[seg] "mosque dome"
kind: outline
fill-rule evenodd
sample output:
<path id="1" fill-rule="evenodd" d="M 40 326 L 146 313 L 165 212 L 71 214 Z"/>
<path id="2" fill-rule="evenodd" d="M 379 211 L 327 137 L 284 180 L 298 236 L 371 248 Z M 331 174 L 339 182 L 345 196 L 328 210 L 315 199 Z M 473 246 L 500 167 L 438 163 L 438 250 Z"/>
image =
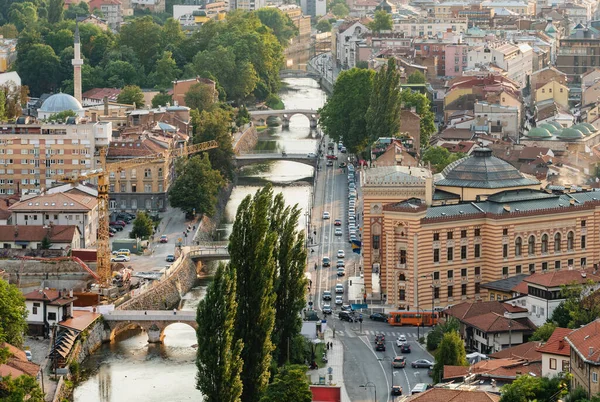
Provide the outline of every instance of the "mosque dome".
<path id="1" fill-rule="evenodd" d="M 583 138 L 583 134 L 579 130 L 572 128 L 566 128 L 557 134 L 558 139 L 569 140 L 575 140 Z"/>
<path id="2" fill-rule="evenodd" d="M 77 111 L 82 109 L 82 105 L 77 99 L 70 95 L 63 93 L 59 93 L 51 96 L 46 99 L 39 110 L 43 112 L 50 113 L 59 113 L 64 111 L 69 110 Z"/>
<path id="3" fill-rule="evenodd" d="M 550 124 L 552 125 L 558 129 L 559 129 L 559 130 L 563 128 L 560 123 L 559 123 L 555 121 L 551 121 L 546 124 Z"/>
<path id="4" fill-rule="evenodd" d="M 552 136 L 551 132 L 547 129 L 540 126 L 532 129 L 526 134 L 527 137 L 532 138 L 547 138 L 552 137 Z"/>
<path id="5" fill-rule="evenodd" d="M 543 124 L 538 127 L 541 128 L 546 129 L 549 133 L 553 134 L 557 132 L 555 131 L 558 131 L 558 128 L 557 128 L 553 125 L 546 123 Z"/>
<path id="6" fill-rule="evenodd" d="M 574 126 L 570 128 L 572 128 L 579 131 L 584 135 L 586 136 L 591 134 L 591 132 L 589 129 L 589 128 L 582 124 L 578 124 Z"/>

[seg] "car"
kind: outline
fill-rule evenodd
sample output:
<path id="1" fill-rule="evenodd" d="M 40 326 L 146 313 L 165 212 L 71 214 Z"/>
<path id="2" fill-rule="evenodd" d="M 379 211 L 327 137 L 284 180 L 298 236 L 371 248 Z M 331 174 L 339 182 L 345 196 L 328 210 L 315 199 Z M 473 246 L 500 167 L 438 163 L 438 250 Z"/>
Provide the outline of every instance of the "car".
<path id="1" fill-rule="evenodd" d="M 118 255 L 111 258 L 111 262 L 127 262 L 131 259 L 127 256 L 123 255 Z"/>
<path id="2" fill-rule="evenodd" d="M 173 254 L 169 254 L 168 256 L 167 254 L 166 261 L 169 262 L 174 262 L 175 260 L 175 256 Z"/>
<path id="3" fill-rule="evenodd" d="M 338 294 L 343 294 L 344 292 L 344 286 L 341 284 L 336 284 L 335 291 Z"/>
<path id="4" fill-rule="evenodd" d="M 341 308 L 342 311 L 349 311 L 349 312 L 353 311 L 352 306 L 350 305 L 342 305 Z"/>
<path id="5" fill-rule="evenodd" d="M 129 257 L 130 255 L 130 250 L 128 249 L 120 249 L 116 252 L 120 255 L 125 255 Z"/>
<path id="6" fill-rule="evenodd" d="M 165 235 L 161 235 L 159 242 L 162 243 L 167 243 L 168 241 L 168 237 Z"/>
<path id="7" fill-rule="evenodd" d="M 337 268 L 345 268 L 345 264 L 344 260 L 337 260 L 336 267 Z"/>
<path id="8" fill-rule="evenodd" d="M 328 142 L 328 150 L 334 150 L 335 146 L 335 143 L 334 142 L 330 142 L 329 144 Z"/>
<path id="9" fill-rule="evenodd" d="M 411 348 L 409 344 L 408 343 L 404 343 L 400 348 L 401 353 L 411 353 Z"/>
<path id="10" fill-rule="evenodd" d="M 30 350 L 26 350 L 25 353 L 27 360 L 31 362 L 32 360 L 32 352 Z"/>
<path id="11" fill-rule="evenodd" d="M 350 190 L 356 189 L 356 186 L 354 182 L 350 182 L 348 186 Z"/>
<path id="12" fill-rule="evenodd" d="M 356 236 L 354 235 L 350 235 L 349 238 L 349 242 L 352 243 L 352 242 L 357 240 Z"/>
<path id="13" fill-rule="evenodd" d="M 337 253 L 337 257 L 340 258 L 345 258 L 345 254 L 344 250 L 338 250 Z"/>
<path id="14" fill-rule="evenodd" d="M 339 142 L 341 143 L 338 143 L 338 150 L 341 150 L 343 146 L 343 143 Z"/>
<path id="15" fill-rule="evenodd" d="M 350 200 L 349 203 L 349 208 L 354 208 L 356 207 L 356 203 L 355 200 Z"/>
<path id="16" fill-rule="evenodd" d="M 316 154 L 311 152 L 312 153 L 308 153 L 307 156 L 309 158 L 316 158 L 317 156 Z"/>
<path id="17" fill-rule="evenodd" d="M 333 312 L 330 304 L 324 304 L 322 308 L 323 315 L 324 314 L 332 314 L 332 312 Z"/>
<path id="18" fill-rule="evenodd" d="M 347 151 L 346 147 L 342 146 L 342 148 L 340 150 L 341 153 L 347 153 Z"/>
<path id="19" fill-rule="evenodd" d="M 387 322 L 388 320 L 388 318 L 386 314 L 377 312 L 372 314 L 368 317 L 372 320 L 375 321 Z"/>
<path id="20" fill-rule="evenodd" d="M 334 234 L 335 232 L 335 236 L 342 236 L 343 232 L 342 234 L 342 229 L 340 228 L 336 228 Z"/>
<path id="21" fill-rule="evenodd" d="M 375 336 L 375 342 L 384 342 L 385 340 L 385 335 L 382 333 L 377 333 Z"/>
<path id="22" fill-rule="evenodd" d="M 341 267 L 337 269 L 337 275 L 338 277 L 345 276 L 345 269 Z"/>
<path id="23" fill-rule="evenodd" d="M 330 219 L 330 215 L 329 212 L 325 211 L 324 210 L 322 217 L 325 220 Z"/>
<path id="24" fill-rule="evenodd" d="M 391 389 L 391 395 L 395 396 L 402 395 L 402 387 L 398 385 L 393 385 Z"/>
<path id="25" fill-rule="evenodd" d="M 110 231 L 109 232 L 109 237 L 114 237 L 115 235 L 116 234 Z"/>
<path id="26" fill-rule="evenodd" d="M 349 215 L 355 215 L 355 207 L 349 207 L 348 210 Z"/>
<path id="27" fill-rule="evenodd" d="M 109 226 L 109 232 L 114 234 L 115 233 L 118 231 L 116 228 Z M 119 229 L 122 230 L 122 229 L 123 228 Z"/>
<path id="28" fill-rule="evenodd" d="M 392 367 L 395 368 L 405 368 L 406 364 L 406 360 L 404 356 L 397 356 L 393 359 L 392 363 Z"/>
<path id="29" fill-rule="evenodd" d="M 340 311 L 342 312 L 338 313 L 338 318 L 341 320 L 349 322 L 355 322 L 357 321 L 356 318 L 352 312 L 348 311 Z"/>
<path id="30" fill-rule="evenodd" d="M 430 384 L 422 383 L 417 383 L 413 388 L 411 392 L 411 396 L 412 394 L 416 394 L 424 392 L 431 388 L 431 386 Z"/>
<path id="31" fill-rule="evenodd" d="M 346 163 L 342 162 L 339 164 L 340 169 L 341 168 L 345 168 L 347 166 Z"/>
<path id="32" fill-rule="evenodd" d="M 416 360 L 411 363 L 411 367 L 416 368 L 428 368 L 435 364 L 434 363 L 426 359 L 418 359 L 420 360 Z"/>
<path id="33" fill-rule="evenodd" d="M 126 224 L 128 223 L 123 220 L 117 220 L 116 223 L 120 225 L 124 226 L 128 225 Z"/>
<path id="34" fill-rule="evenodd" d="M 343 297 L 341 296 L 336 296 L 335 300 L 335 304 L 338 305 L 342 305 L 343 303 Z"/>
<path id="35" fill-rule="evenodd" d="M 109 229 L 111 229 L 111 228 L 115 230 L 116 231 L 121 231 L 123 230 L 123 226 L 119 225 L 111 225 L 113 224 L 109 225 Z"/>
<path id="36" fill-rule="evenodd" d="M 329 257 L 323 257 L 322 260 L 322 266 L 325 267 L 330 267 L 331 265 L 331 261 Z"/>
<path id="37" fill-rule="evenodd" d="M 342 224 L 342 223 L 341 219 L 336 219 L 334 222 L 334 226 L 341 226 Z"/>
<path id="38" fill-rule="evenodd" d="M 332 160 L 329 160 L 326 162 L 326 166 L 331 167 L 333 166 L 333 162 Z"/>
<path id="39" fill-rule="evenodd" d="M 332 296 L 331 291 L 327 290 L 323 291 L 322 299 L 324 300 L 331 300 L 332 298 Z"/>
<path id="40" fill-rule="evenodd" d="M 386 349 L 385 342 L 381 341 L 381 342 L 376 343 L 375 350 L 378 351 L 385 351 Z"/>
<path id="41" fill-rule="evenodd" d="M 396 343 L 398 347 L 399 347 L 407 342 L 405 335 L 401 335 L 396 339 Z"/>
<path id="42" fill-rule="evenodd" d="M 329 160 L 337 160 L 338 158 L 337 156 L 332 154 L 329 154 L 325 157 Z"/>

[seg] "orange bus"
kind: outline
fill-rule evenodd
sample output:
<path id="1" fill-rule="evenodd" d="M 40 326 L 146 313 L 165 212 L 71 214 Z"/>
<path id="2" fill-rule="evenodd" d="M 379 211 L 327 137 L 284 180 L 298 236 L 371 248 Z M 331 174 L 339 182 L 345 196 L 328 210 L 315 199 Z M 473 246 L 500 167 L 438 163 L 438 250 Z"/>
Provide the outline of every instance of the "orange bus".
<path id="1" fill-rule="evenodd" d="M 389 313 L 388 318 L 388 323 L 393 326 L 433 326 L 437 324 L 438 320 L 438 312 L 417 311 L 419 312 L 411 311 L 397 311 Z"/>

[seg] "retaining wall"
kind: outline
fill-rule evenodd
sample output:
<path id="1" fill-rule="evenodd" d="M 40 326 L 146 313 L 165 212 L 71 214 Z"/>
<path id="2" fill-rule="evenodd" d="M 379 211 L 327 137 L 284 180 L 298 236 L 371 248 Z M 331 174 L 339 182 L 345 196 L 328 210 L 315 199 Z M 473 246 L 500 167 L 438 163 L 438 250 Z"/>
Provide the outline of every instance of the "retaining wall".
<path id="1" fill-rule="evenodd" d="M 240 153 L 247 152 L 253 150 L 256 145 L 258 141 L 258 133 L 254 124 L 253 124 L 244 131 L 234 146 L 234 150 L 235 154 L 239 155 Z"/>

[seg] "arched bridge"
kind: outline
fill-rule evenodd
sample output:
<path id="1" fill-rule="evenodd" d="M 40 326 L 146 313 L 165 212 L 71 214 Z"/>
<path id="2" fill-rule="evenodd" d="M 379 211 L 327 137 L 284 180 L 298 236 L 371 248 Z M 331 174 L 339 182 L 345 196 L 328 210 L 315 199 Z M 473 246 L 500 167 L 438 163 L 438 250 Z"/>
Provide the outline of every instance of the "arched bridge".
<path id="1" fill-rule="evenodd" d="M 292 154 L 272 153 L 246 153 L 235 156 L 236 166 L 238 167 L 275 160 L 279 160 L 295 162 L 309 165 L 314 167 L 318 161 L 317 157 L 305 153 L 301 154 Z"/>
<path id="2" fill-rule="evenodd" d="M 197 330 L 196 315 L 195 311 L 177 311 L 176 314 L 172 311 L 162 310 L 149 310 L 145 311 L 133 310 L 115 310 L 107 314 L 103 314 L 103 318 L 110 328 L 110 340 L 112 341 L 118 333 L 130 328 L 141 327 L 148 335 L 148 343 L 161 343 L 164 338 L 164 331 L 167 326 L 174 323 L 184 323 L 189 325 L 193 328 Z"/>
<path id="3" fill-rule="evenodd" d="M 188 257 L 194 260 L 202 260 L 206 261 L 217 260 L 227 260 L 230 258 L 228 250 L 228 242 L 214 242 L 213 244 L 209 243 L 193 246 L 189 247 Z"/>
<path id="4" fill-rule="evenodd" d="M 308 78 L 319 79 L 320 75 L 311 71 L 303 70 L 286 69 L 284 70 L 280 70 L 279 74 L 280 78 Z"/>
<path id="5" fill-rule="evenodd" d="M 311 109 L 300 109 L 278 110 L 269 110 L 253 111 L 249 112 L 252 121 L 256 123 L 265 123 L 269 117 L 277 117 L 281 119 L 282 123 L 282 127 L 289 127 L 290 119 L 295 115 L 300 114 L 305 116 L 309 119 L 311 128 L 316 128 L 320 117 L 319 113 L 315 110 Z"/>

